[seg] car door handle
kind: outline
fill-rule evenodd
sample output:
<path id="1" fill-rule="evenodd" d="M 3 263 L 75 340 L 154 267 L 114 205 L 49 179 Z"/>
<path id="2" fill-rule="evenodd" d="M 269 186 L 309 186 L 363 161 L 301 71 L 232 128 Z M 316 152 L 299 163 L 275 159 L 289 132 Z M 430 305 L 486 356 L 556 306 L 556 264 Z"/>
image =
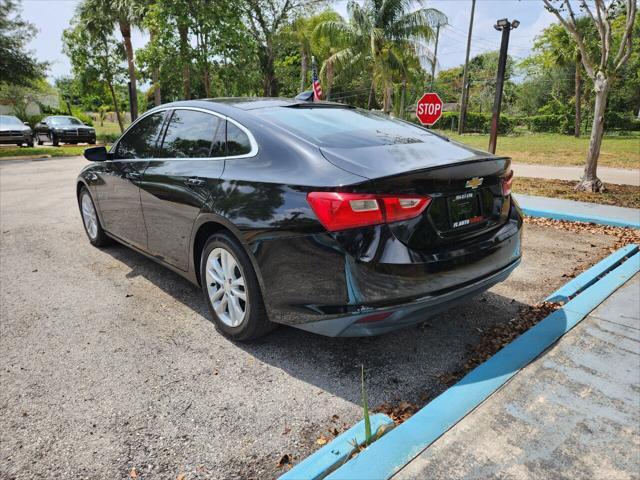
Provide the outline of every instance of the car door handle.
<path id="1" fill-rule="evenodd" d="M 125 174 L 125 178 L 132 180 L 138 180 L 141 178 L 141 174 L 138 172 L 129 172 Z"/>
<path id="2" fill-rule="evenodd" d="M 184 182 L 189 186 L 202 186 L 206 184 L 205 180 L 194 177 L 188 179 Z"/>

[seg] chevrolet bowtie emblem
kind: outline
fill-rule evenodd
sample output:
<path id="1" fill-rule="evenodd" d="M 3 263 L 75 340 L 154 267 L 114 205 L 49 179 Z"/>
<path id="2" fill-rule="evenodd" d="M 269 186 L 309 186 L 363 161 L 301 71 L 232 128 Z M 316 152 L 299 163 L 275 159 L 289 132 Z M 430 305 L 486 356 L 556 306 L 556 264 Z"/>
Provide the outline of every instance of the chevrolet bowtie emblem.
<path id="1" fill-rule="evenodd" d="M 483 178 L 481 177 L 474 177 L 466 182 L 466 188 L 476 189 L 477 188 L 483 183 Z"/>

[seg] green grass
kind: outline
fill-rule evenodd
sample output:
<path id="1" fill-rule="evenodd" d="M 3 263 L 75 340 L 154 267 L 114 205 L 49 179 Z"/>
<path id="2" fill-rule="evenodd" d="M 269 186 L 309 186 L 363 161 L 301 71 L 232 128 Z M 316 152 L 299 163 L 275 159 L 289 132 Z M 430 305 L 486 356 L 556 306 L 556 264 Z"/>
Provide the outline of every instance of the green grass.
<path id="1" fill-rule="evenodd" d="M 0 159 L 8 157 L 22 156 L 26 157 L 44 155 L 49 155 L 53 157 L 62 157 L 83 155 L 84 150 L 89 147 L 86 145 L 62 145 L 58 147 L 48 146 L 36 146 L 32 148 L 28 147 L 6 147 L 0 148 Z"/>
<path id="2" fill-rule="evenodd" d="M 571 135 L 549 134 L 525 134 L 521 135 L 498 136 L 496 154 L 511 156 L 516 163 L 538 164 L 562 166 L 583 166 L 589 142 L 589 136 L 583 136 L 577 139 Z M 634 132 L 625 134 L 606 136 L 603 141 L 599 162 L 600 166 L 624 168 L 640 168 L 640 133 Z M 489 138 L 488 134 L 468 134 L 462 135 L 443 129 L 441 132 L 453 139 L 482 150 L 487 150 Z"/>
<path id="3" fill-rule="evenodd" d="M 94 121 L 94 127 L 96 130 L 96 134 L 98 137 L 106 135 L 115 135 L 119 136 L 121 134 L 119 126 L 117 122 L 109 122 L 105 121 L 103 126 L 101 126 L 99 121 Z M 128 125 L 129 124 L 125 124 L 125 130 Z"/>

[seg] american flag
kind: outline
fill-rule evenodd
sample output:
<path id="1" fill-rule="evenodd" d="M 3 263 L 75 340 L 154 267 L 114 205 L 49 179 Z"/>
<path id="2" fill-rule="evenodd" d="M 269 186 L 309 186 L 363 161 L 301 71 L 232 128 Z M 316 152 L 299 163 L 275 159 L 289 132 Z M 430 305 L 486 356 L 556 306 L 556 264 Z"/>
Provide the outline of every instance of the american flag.
<path id="1" fill-rule="evenodd" d="M 322 99 L 322 89 L 318 77 L 316 64 L 315 57 L 312 57 L 312 85 L 314 97 L 314 101 L 318 101 Z"/>

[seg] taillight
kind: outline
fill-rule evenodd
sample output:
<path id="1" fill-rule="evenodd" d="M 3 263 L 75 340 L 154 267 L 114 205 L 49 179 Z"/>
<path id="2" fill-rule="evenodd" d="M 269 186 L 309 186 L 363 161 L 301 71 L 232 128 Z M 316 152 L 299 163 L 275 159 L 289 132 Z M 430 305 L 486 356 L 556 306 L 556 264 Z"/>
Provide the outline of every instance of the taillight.
<path id="1" fill-rule="evenodd" d="M 308 202 L 321 223 L 328 231 L 334 231 L 405 220 L 417 217 L 424 211 L 431 201 L 431 197 L 404 195 L 400 196 L 333 192 L 312 192 L 307 195 Z"/>
<path id="2" fill-rule="evenodd" d="M 511 194 L 513 179 L 513 170 L 510 170 L 506 177 L 503 179 L 502 186 L 503 196 L 507 196 Z"/>

